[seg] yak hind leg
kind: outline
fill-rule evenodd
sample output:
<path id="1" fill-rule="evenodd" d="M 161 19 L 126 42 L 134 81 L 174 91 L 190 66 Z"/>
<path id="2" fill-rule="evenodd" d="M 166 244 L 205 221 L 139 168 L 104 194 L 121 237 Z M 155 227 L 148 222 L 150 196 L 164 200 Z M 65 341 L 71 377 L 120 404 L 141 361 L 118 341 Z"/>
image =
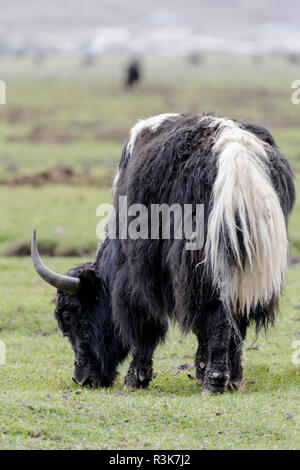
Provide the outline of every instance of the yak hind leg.
<path id="1" fill-rule="evenodd" d="M 207 343 L 207 339 L 205 335 L 204 334 L 196 333 L 196 334 L 198 341 L 198 346 L 195 357 L 195 361 L 196 375 L 197 385 L 202 385 L 204 381 L 205 371 L 208 359 Z"/>
<path id="2" fill-rule="evenodd" d="M 229 373 L 229 347 L 231 335 L 231 327 L 228 321 L 225 309 L 221 301 L 216 300 L 210 304 L 208 308 L 206 325 L 207 345 L 207 361 L 203 383 L 203 392 L 212 394 L 215 393 L 224 393 L 227 389 L 230 376 Z"/>
<path id="3" fill-rule="evenodd" d="M 228 391 L 233 392 L 244 392 L 245 388 L 245 383 L 243 377 L 243 370 L 241 362 L 242 354 L 242 350 L 243 342 L 246 336 L 247 329 L 249 322 L 247 316 L 242 316 L 236 319 L 236 323 L 240 334 L 239 338 L 234 330 L 232 330 L 229 349 L 230 375 L 230 379 L 228 385 Z"/>
<path id="4" fill-rule="evenodd" d="M 235 331 L 232 331 L 229 350 L 230 375 L 230 377 L 228 384 L 228 391 L 233 392 L 243 392 L 245 387 L 244 385 L 242 364 L 241 363 L 242 347 L 242 343 L 240 339 L 236 335 Z"/>

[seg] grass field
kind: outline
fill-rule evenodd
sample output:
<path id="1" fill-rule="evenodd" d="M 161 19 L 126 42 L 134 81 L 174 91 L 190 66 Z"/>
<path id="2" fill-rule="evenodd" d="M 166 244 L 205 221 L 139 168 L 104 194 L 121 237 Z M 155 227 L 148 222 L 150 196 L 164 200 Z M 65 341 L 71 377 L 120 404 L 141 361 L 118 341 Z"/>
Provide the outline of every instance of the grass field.
<path id="1" fill-rule="evenodd" d="M 300 190 L 298 177 L 300 170 L 300 107 L 291 103 L 291 82 L 300 77 L 298 66 L 268 59 L 255 68 L 250 61 L 209 58 L 197 67 L 178 59 L 152 58 L 145 61 L 144 82 L 132 92 L 124 90 L 119 76 L 125 63 L 118 58 L 106 58 L 90 68 L 82 68 L 78 62 L 53 59 L 38 68 L 25 59 L 17 63 L 10 60 L 0 60 L 0 76 L 7 84 L 7 106 L 0 106 L 0 286 L 0 339 L 7 345 L 6 364 L 0 366 L 0 449 L 11 448 L 188 449 L 300 449 L 300 366 L 293 363 L 294 347 L 300 339 L 300 263 L 300 204 L 298 200 L 290 222 L 290 236 L 294 264 L 289 269 L 287 286 L 276 328 L 257 339 L 253 331 L 248 334 L 244 364 L 246 387 L 245 393 L 204 398 L 194 379 L 195 369 L 177 369 L 182 364 L 192 364 L 197 342 L 193 336 L 181 337 L 176 326 L 172 327 L 166 343 L 156 351 L 154 365 L 156 376 L 147 391 L 125 392 L 122 384 L 127 364 L 123 365 L 115 386 L 108 390 L 91 390 L 79 388 L 71 380 L 73 356 L 67 341 L 60 336 L 53 315 L 53 290 L 37 277 L 27 256 L 15 256 L 28 254 L 32 228 L 37 227 L 41 252 L 52 255 L 45 260 L 53 269 L 62 272 L 95 253 L 98 241 L 96 235 L 96 206 L 111 200 L 110 187 L 124 141 L 130 128 L 137 119 L 161 112 L 199 112 L 209 110 L 263 124 L 271 130 L 278 144 L 289 159 L 296 175 L 296 187 Z"/>

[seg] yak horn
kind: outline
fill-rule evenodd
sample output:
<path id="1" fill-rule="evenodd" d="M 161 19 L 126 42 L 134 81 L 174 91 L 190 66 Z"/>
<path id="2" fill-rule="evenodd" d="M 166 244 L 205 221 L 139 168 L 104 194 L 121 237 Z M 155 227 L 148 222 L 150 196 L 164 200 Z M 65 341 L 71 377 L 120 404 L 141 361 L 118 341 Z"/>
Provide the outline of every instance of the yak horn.
<path id="1" fill-rule="evenodd" d="M 70 276 L 60 275 L 47 268 L 42 261 L 38 252 L 36 238 L 36 230 L 34 230 L 32 239 L 31 248 L 31 255 L 34 266 L 36 271 L 40 276 L 44 280 L 49 284 L 70 294 L 74 295 L 78 293 L 80 289 L 80 279 L 76 278 Z"/>

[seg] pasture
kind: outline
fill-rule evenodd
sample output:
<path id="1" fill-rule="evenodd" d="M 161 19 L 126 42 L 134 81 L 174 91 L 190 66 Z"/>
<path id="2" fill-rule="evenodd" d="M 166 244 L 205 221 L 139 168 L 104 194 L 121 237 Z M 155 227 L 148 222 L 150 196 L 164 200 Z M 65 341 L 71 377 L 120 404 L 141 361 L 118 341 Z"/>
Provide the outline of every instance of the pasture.
<path id="1" fill-rule="evenodd" d="M 135 90 L 125 90 L 122 82 L 123 58 L 103 58 L 96 64 L 86 68 L 74 59 L 50 59 L 43 65 L 33 65 L 29 59 L 0 59 L 0 78 L 7 84 L 7 105 L 0 105 L 0 339 L 6 343 L 6 364 L 0 366 L 0 449 L 298 449 L 300 445 L 300 364 L 295 364 L 296 340 L 300 344 L 300 204 L 298 199 L 290 221 L 292 261 L 276 327 L 266 336 L 256 338 L 254 330 L 249 331 L 244 352 L 245 393 L 203 397 L 196 383 L 192 364 L 197 342 L 193 336 L 182 337 L 175 325 L 171 328 L 166 344 L 157 349 L 154 360 L 155 377 L 148 390 L 129 392 L 123 391 L 123 380 L 128 361 L 122 367 L 115 385 L 107 390 L 82 389 L 71 381 L 73 356 L 66 338 L 62 338 L 52 314 L 54 290 L 38 278 L 28 256 L 32 229 L 37 227 L 40 251 L 49 267 L 61 273 L 78 263 L 92 258 L 97 248 L 96 225 L 96 208 L 101 203 L 111 201 L 110 187 L 127 133 L 137 119 L 164 112 L 211 112 L 251 121 L 269 128 L 282 151 L 289 159 L 296 175 L 296 190 L 300 191 L 300 107 L 291 103 L 291 82 L 300 76 L 300 64 L 287 64 L 282 58 L 268 58 L 255 66 L 251 60 L 208 57 L 197 66 L 187 63 L 183 59 L 150 57 L 144 60 L 144 81 Z"/>

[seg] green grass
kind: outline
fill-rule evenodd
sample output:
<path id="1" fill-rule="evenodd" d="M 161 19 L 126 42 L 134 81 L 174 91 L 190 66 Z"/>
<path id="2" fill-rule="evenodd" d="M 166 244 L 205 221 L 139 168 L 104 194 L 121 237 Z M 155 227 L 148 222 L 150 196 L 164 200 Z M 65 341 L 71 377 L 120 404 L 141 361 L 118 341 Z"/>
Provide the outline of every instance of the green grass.
<path id="1" fill-rule="evenodd" d="M 53 315 L 53 289 L 35 276 L 29 259 L 13 259 L 1 258 L 0 340 L 5 341 L 7 349 L 7 364 L 0 367 L 0 448 L 54 449 L 58 448 L 79 449 L 148 449 L 297 449 L 300 445 L 299 389 L 300 385 L 299 365 L 292 364 L 293 340 L 299 338 L 300 318 L 299 270 L 291 269 L 286 293 L 277 325 L 267 337 L 261 335 L 256 342 L 260 350 L 245 350 L 244 373 L 246 384 L 245 394 L 203 397 L 193 378 L 194 370 L 178 372 L 171 368 L 184 363 L 192 363 L 196 345 L 194 336 L 181 337 L 176 327 L 172 328 L 165 345 L 156 350 L 153 368 L 157 374 L 147 391 L 124 392 L 123 380 L 127 364 L 122 367 L 115 385 L 107 390 L 82 389 L 71 381 L 73 355 L 67 341 L 60 336 Z M 61 259 L 54 258 L 46 260 L 54 268 L 61 272 L 77 263 L 80 259 Z M 250 330 L 246 346 L 255 341 L 255 334 Z"/>
<path id="2" fill-rule="evenodd" d="M 148 390 L 128 393 L 123 390 L 123 379 L 128 363 L 123 365 L 115 385 L 109 390 L 80 389 L 71 380 L 73 356 L 68 342 L 61 337 L 53 316 L 53 290 L 39 279 L 34 272 L 29 258 L 8 258 L 4 254 L 28 251 L 33 227 L 37 228 L 40 249 L 56 254 L 95 252 L 97 246 L 96 227 L 96 208 L 100 203 L 111 201 L 110 186 L 128 131 L 137 119 L 161 112 L 196 112 L 209 111 L 257 122 L 270 128 L 283 153 L 288 157 L 296 174 L 296 187 L 299 194 L 300 155 L 299 108 L 291 103 L 291 83 L 298 75 L 297 66 L 285 63 L 280 59 L 266 59 L 263 64 L 253 66 L 249 59 L 208 56 L 197 68 L 180 58 L 144 58 L 144 83 L 131 93 L 123 89 L 120 73 L 126 61 L 117 57 L 104 57 L 92 67 L 82 67 L 77 59 L 51 59 L 41 66 L 34 65 L 27 58 L 17 62 L 1 58 L 2 77 L 7 83 L 7 106 L 0 106 L 0 340 L 5 341 L 7 349 L 7 363 L 0 366 L 0 448 L 22 448 L 177 449 L 300 449 L 299 397 L 300 383 L 299 366 L 292 363 L 293 341 L 300 338 L 300 269 L 289 268 L 288 282 L 276 328 L 266 337 L 249 332 L 246 347 L 254 341 L 260 346 L 258 350 L 245 350 L 246 393 L 203 398 L 193 379 L 194 370 L 177 371 L 171 368 L 184 363 L 192 364 L 197 342 L 192 335 L 183 338 L 176 327 L 172 327 L 166 343 L 156 351 L 154 365 L 156 376 Z M 300 256 L 300 203 L 299 198 L 289 223 L 292 253 Z M 44 257 L 52 269 L 64 272 L 84 258 Z M 50 179 L 52 168 L 66 164 L 73 172 L 71 179 L 57 183 Z M 24 183 L 24 177 L 36 179 L 44 171 L 50 183 L 38 187 Z"/>
<path id="3" fill-rule="evenodd" d="M 1 229 L 0 234 L 0 249 L 2 253 L 9 253 L 22 246 L 29 249 L 33 228 L 37 229 L 40 247 L 44 250 L 52 250 L 57 254 L 61 254 L 66 250 L 78 250 L 82 252 L 95 253 L 98 241 L 96 234 L 96 227 L 100 219 L 96 214 L 96 209 L 100 203 L 112 202 L 109 191 L 87 186 L 85 187 L 59 184 L 55 185 L 51 184 L 36 188 L 24 185 L 13 187 L 0 186 L 0 199 L 2 208 L 0 216 Z"/>

